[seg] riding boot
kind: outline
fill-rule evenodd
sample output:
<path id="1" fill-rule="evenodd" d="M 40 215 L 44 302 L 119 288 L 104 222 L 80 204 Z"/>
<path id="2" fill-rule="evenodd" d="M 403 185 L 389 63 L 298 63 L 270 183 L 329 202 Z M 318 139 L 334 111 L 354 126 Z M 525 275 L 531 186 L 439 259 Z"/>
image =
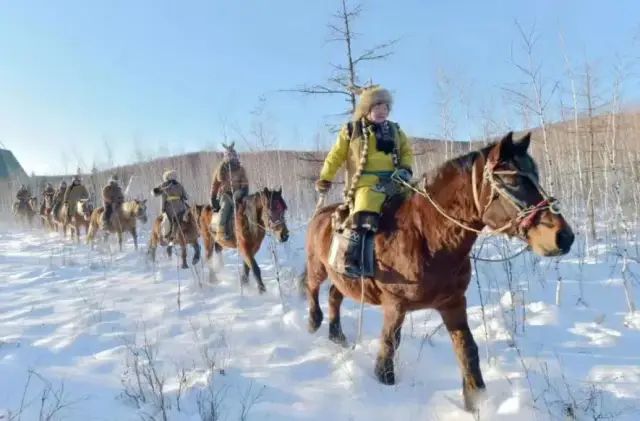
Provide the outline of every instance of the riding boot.
<path id="1" fill-rule="evenodd" d="M 348 245 L 345 251 L 344 262 L 344 275 L 350 277 L 356 278 L 361 276 L 363 269 L 361 265 L 364 242 L 364 238 L 366 234 L 367 230 L 360 228 L 355 228 L 350 231 Z"/>
<path id="2" fill-rule="evenodd" d="M 352 230 L 350 234 L 349 243 L 345 252 L 345 275 L 349 277 L 359 277 L 370 268 L 363 267 L 367 262 L 367 256 L 364 256 L 366 245 L 366 241 L 372 241 L 378 226 L 379 215 L 372 212 L 362 211 L 355 214 L 353 218 Z"/>
<path id="3" fill-rule="evenodd" d="M 230 227 L 230 220 L 233 209 L 233 204 L 225 197 L 222 201 L 222 207 L 220 211 L 220 215 L 219 230 L 221 229 L 223 232 L 224 240 L 228 241 L 232 240 L 232 235 Z"/>

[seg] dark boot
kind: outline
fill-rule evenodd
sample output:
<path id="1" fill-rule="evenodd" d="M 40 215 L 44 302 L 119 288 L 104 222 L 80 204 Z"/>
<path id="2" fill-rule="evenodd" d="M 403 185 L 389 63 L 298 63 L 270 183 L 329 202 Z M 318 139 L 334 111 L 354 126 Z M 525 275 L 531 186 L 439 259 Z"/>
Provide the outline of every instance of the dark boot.
<path id="1" fill-rule="evenodd" d="M 357 278 L 361 276 L 363 269 L 361 265 L 364 242 L 363 241 L 367 231 L 361 228 L 351 229 L 348 246 L 345 251 L 344 261 L 345 265 L 344 274 L 345 276 Z"/>
<path id="2" fill-rule="evenodd" d="M 224 236 L 224 240 L 228 241 L 232 240 L 233 236 L 231 230 L 231 225 L 230 221 L 233 211 L 233 205 L 232 200 L 230 196 L 225 194 L 222 198 L 221 202 L 220 219 L 220 228 L 222 228 Z"/>
<path id="3" fill-rule="evenodd" d="M 372 241 L 378 226 L 379 215 L 375 213 L 363 211 L 355 214 L 353 218 L 353 223 L 348 246 L 345 252 L 345 275 L 349 277 L 360 277 L 367 268 L 362 267 L 366 263 L 367 257 L 362 254 L 365 253 L 366 241 Z"/>

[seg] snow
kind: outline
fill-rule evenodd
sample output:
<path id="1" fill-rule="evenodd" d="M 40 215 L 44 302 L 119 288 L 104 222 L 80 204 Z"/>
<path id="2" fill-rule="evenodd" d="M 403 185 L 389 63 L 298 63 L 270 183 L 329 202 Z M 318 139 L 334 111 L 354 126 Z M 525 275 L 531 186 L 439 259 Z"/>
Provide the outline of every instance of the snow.
<path id="1" fill-rule="evenodd" d="M 326 318 L 318 333 L 308 334 L 306 302 L 297 289 L 296 278 L 304 265 L 304 226 L 297 228 L 288 243 L 277 246 L 278 266 L 274 262 L 266 240 L 258 256 L 268 293 L 259 295 L 254 280 L 242 287 L 239 283 L 239 260 L 235 251 L 226 251 L 214 277 L 207 263 L 185 271 L 160 251 L 155 266 L 146 261 L 145 246 L 135 252 L 130 238 L 121 253 L 114 244 L 94 250 L 41 230 L 5 226 L 0 229 L 0 419 L 38 420 L 53 412 L 53 419 L 86 420 L 118 420 L 163 419 L 162 405 L 169 420 L 200 420 L 203 406 L 216 408 L 217 419 L 280 420 L 382 420 L 405 419 L 436 420 L 474 420 L 474 416 L 462 410 L 461 375 L 449 339 L 438 314 L 430 310 L 412 313 L 403 324 L 403 338 L 396 360 L 397 385 L 384 387 L 372 375 L 382 320 L 379 309 L 365 305 L 362 341 L 354 347 L 360 305 L 346 299 L 341 320 L 350 346 L 343 348 L 329 341 Z M 481 366 L 488 389 L 478 417 L 487 420 L 591 419 L 608 416 L 627 421 L 640 418 L 640 312 L 628 313 L 621 268 L 614 245 L 596 244 L 589 259 L 576 252 L 562 258 L 542 259 L 527 252 L 507 263 L 477 263 L 480 291 L 475 276 L 468 291 L 470 325 L 480 350 Z M 164 405 L 145 378 L 138 387 L 134 368 L 143 373 L 151 368 L 163 385 Z M 640 273 L 640 265 L 630 260 L 626 269 L 633 277 Z M 638 302 L 637 279 L 631 280 L 631 293 Z M 321 302 L 326 313 L 328 283 L 323 289 Z M 146 400 L 135 403 L 141 388 Z M 146 244 L 148 234 L 143 230 L 140 244 Z"/>

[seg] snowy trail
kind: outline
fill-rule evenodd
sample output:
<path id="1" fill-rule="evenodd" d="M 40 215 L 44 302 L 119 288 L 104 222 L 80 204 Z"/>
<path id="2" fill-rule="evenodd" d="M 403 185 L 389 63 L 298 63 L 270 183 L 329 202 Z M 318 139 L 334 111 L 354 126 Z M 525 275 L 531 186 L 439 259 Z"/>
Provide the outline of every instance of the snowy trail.
<path id="1" fill-rule="evenodd" d="M 50 385 L 43 412 L 54 410 L 57 391 L 63 405 L 52 419 L 91 420 L 138 420 L 143 415 L 163 419 L 149 388 L 142 388 L 148 399 L 138 405 L 122 392 L 137 389 L 132 369 L 133 351 L 140 351 L 146 337 L 156 351 L 151 361 L 164 381 L 165 408 L 169 420 L 200 420 L 199 402 L 216 402 L 219 419 L 284 420 L 388 420 L 392 419 L 473 420 L 473 416 L 461 410 L 461 379 L 451 344 L 437 314 L 428 310 L 414 313 L 403 324 L 403 341 L 397 359 L 397 386 L 382 386 L 372 376 L 382 316 L 377 308 L 365 307 L 363 341 L 355 349 L 339 347 L 328 340 L 326 321 L 317 334 L 306 333 L 306 302 L 299 297 L 294 280 L 304 263 L 302 229 L 287 244 L 278 246 L 284 307 L 278 291 L 272 259 L 266 243 L 258 256 L 268 292 L 260 297 L 252 280 L 240 291 L 236 253 L 224 251 L 224 263 L 214 283 L 207 282 L 209 269 L 201 265 L 193 270 L 178 270 L 175 262 L 159 252 L 157 266 L 146 262 L 143 245 L 137 253 L 128 239 L 123 252 L 106 253 L 62 241 L 57 234 L 3 228 L 0 235 L 0 421 L 9 420 L 23 407 L 22 420 L 38 420 L 43 392 Z M 470 323 L 479 348 L 489 398 L 480 411 L 480 420 L 529 420 L 564 419 L 568 411 L 575 411 L 577 419 L 593 419 L 594 415 L 613 414 L 624 420 L 640 420 L 640 314 L 627 314 L 622 281 L 615 262 L 588 263 L 569 255 L 558 263 L 525 255 L 511 262 L 511 279 L 500 264 L 478 264 L 488 332 L 485 332 L 475 279 L 468 290 Z M 349 340 L 355 340 L 358 304 L 345 299 L 342 325 Z M 557 276 L 563 278 L 562 306 L 555 306 Z M 640 274 L 640 265 L 632 263 L 631 273 Z M 326 312 L 326 287 L 320 300 Z M 585 305 L 577 303 L 581 288 Z"/>

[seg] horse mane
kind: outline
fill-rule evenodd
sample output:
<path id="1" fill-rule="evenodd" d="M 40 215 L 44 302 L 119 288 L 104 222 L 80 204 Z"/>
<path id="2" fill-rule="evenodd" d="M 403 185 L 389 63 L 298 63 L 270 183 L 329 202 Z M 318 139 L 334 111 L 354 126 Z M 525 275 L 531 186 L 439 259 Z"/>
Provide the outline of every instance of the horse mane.
<path id="1" fill-rule="evenodd" d="M 258 214 L 258 205 L 260 200 L 260 196 L 261 192 L 259 191 L 248 195 L 244 201 L 243 205 L 244 207 L 243 212 L 247 219 L 248 223 L 248 228 L 252 236 L 254 237 L 258 234 L 258 230 L 261 225 L 261 221 L 259 221 Z"/>
<path id="2" fill-rule="evenodd" d="M 428 188 L 434 185 L 445 174 L 450 172 L 465 173 L 470 172 L 473 167 L 476 158 L 480 155 L 487 159 L 489 153 L 496 143 L 492 143 L 478 150 L 469 151 L 465 154 L 458 156 L 444 162 L 433 170 L 423 174 L 424 186 Z"/>

